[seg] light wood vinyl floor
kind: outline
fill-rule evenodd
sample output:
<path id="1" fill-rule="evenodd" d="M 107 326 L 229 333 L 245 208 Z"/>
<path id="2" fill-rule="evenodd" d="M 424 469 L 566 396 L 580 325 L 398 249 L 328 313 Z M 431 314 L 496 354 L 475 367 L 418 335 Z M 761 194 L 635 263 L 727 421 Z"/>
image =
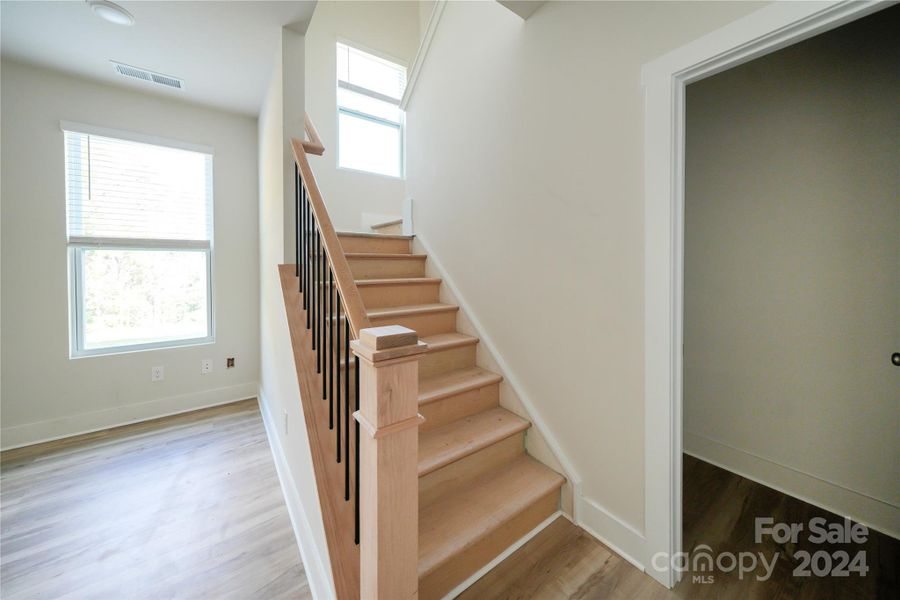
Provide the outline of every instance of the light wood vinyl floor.
<path id="1" fill-rule="evenodd" d="M 267 599 L 311 597 L 256 401 L 251 400 L 3 453 L 0 459 L 0 594 L 4 600 L 31 598 L 112 599 L 201 598 Z"/>
<path id="2" fill-rule="evenodd" d="M 874 599 L 895 600 L 900 597 L 900 541 L 871 530 L 867 543 L 812 546 L 807 543 L 777 545 L 768 538 L 758 545 L 753 541 L 755 517 L 771 516 L 776 522 L 807 523 L 814 517 L 825 517 L 829 523 L 841 522 L 841 518 L 802 501 L 699 460 L 684 456 L 684 546 L 688 551 L 706 543 L 716 552 L 764 552 L 770 561 L 776 550 L 779 555 L 772 577 L 764 582 L 750 575 L 739 578 L 736 571 L 729 573 L 716 572 L 712 583 L 693 582 L 689 573 L 674 590 L 667 590 L 565 518 L 558 519 L 458 597 L 467 600 L 548 599 L 659 600 L 853 600 Z M 865 577 L 793 577 L 799 550 L 815 551 L 821 549 L 847 551 L 852 555 L 861 550 L 866 552 L 869 571 Z"/>

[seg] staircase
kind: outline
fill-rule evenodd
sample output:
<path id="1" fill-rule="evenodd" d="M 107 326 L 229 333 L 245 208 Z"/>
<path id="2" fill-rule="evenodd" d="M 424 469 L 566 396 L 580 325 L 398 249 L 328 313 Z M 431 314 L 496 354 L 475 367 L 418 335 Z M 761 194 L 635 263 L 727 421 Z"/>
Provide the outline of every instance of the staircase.
<path id="1" fill-rule="evenodd" d="M 425 276 L 426 256 L 411 253 L 411 236 L 340 232 L 338 236 L 372 326 L 400 325 L 416 331 L 428 349 L 419 361 L 419 412 L 425 419 L 419 429 L 419 597 L 439 599 L 551 515 L 557 510 L 562 477 L 527 455 L 524 450 L 524 436 L 531 423 L 499 406 L 500 375 L 478 367 L 476 359 L 477 338 L 456 331 L 457 306 L 440 302 L 441 279 Z"/>
<path id="2" fill-rule="evenodd" d="M 412 236 L 383 233 L 335 232 L 308 160 L 308 154 L 323 154 L 324 148 L 307 116 L 306 129 L 310 141 L 291 140 L 295 161 L 296 263 L 279 267 L 303 410 L 336 595 L 342 599 L 385 600 L 444 597 L 557 511 L 563 478 L 525 453 L 525 435 L 531 423 L 500 406 L 501 375 L 477 366 L 478 338 L 456 331 L 459 306 L 440 302 L 441 279 L 426 275 L 427 256 L 412 252 Z"/>

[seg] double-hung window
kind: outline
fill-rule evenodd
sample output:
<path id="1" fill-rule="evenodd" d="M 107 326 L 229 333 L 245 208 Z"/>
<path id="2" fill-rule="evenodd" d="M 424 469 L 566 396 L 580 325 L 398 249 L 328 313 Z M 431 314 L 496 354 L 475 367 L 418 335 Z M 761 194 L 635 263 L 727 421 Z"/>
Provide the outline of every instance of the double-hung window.
<path id="1" fill-rule="evenodd" d="M 63 123 L 65 152 L 67 232 L 70 267 L 70 290 L 71 356 L 83 356 L 209 342 L 213 340 L 211 256 L 213 233 L 212 151 L 176 143 L 149 143 L 138 136 Z"/>
<path id="2" fill-rule="evenodd" d="M 406 68 L 400 65 L 338 42 L 337 47 L 337 74 L 338 138 L 338 162 L 340 167 L 375 173 L 399 178 L 403 176 L 404 151 L 403 116 L 399 104 L 406 86 Z"/>

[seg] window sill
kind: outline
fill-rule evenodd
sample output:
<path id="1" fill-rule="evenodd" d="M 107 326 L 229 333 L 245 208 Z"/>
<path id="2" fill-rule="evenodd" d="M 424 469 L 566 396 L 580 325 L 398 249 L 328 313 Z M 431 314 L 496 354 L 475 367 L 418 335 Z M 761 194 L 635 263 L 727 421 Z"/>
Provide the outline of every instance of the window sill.
<path id="1" fill-rule="evenodd" d="M 215 344 L 215 340 L 214 336 L 203 338 L 196 338 L 184 340 L 163 341 L 143 344 L 139 344 L 82 350 L 70 349 L 70 360 L 86 358 L 100 357 L 158 350 L 166 350 Z"/>
<path id="2" fill-rule="evenodd" d="M 376 172 L 342 166 L 338 165 L 337 168 L 340 171 L 345 171 L 389 180 L 396 181 L 405 181 L 405 176 L 398 176 L 388 175 Z"/>

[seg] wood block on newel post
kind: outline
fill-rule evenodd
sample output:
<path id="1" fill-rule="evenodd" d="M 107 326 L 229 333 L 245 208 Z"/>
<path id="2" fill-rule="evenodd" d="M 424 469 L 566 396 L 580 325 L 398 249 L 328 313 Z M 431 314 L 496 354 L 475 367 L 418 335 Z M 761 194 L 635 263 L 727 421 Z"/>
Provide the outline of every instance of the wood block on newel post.
<path id="1" fill-rule="evenodd" d="M 418 359 L 428 346 L 419 340 L 415 331 L 399 326 L 387 326 L 360 330 L 358 340 L 351 341 L 351 348 L 360 360 L 360 409 L 354 415 L 360 426 L 360 597 L 364 599 L 399 600 L 417 598 L 418 578 L 418 427 L 422 418 L 418 413 Z"/>

